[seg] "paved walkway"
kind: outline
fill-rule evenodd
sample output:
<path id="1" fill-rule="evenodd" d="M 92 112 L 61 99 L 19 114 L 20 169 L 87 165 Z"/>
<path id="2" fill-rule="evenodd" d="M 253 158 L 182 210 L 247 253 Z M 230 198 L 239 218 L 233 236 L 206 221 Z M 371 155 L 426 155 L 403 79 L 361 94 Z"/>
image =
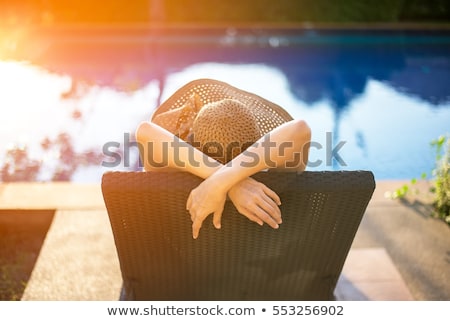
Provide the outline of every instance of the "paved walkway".
<path id="1" fill-rule="evenodd" d="M 426 213 L 427 207 L 420 202 L 406 204 L 384 198 L 385 191 L 396 189 L 402 182 L 378 182 L 376 190 L 356 237 L 348 257 L 336 290 L 337 300 L 450 300 L 450 228 L 440 221 L 430 218 Z M 24 294 L 21 300 L 118 300 L 121 282 L 119 264 L 109 223 L 99 185 L 77 185 L 66 183 L 57 183 L 45 184 L 35 183 L 31 184 L 0 184 L 0 209 L 43 209 L 56 208 L 57 210 Z"/>
<path id="2" fill-rule="evenodd" d="M 418 195 L 406 201 L 392 201 L 384 196 L 385 191 L 393 191 L 405 182 L 386 181 L 377 183 L 377 187 L 353 243 L 353 249 L 368 248 L 384 248 L 402 277 L 415 300 L 450 300 L 450 227 L 440 220 L 429 216 L 431 210 L 429 205 L 431 201 L 430 194 L 427 193 L 429 186 L 419 184 L 417 187 L 420 191 Z"/>

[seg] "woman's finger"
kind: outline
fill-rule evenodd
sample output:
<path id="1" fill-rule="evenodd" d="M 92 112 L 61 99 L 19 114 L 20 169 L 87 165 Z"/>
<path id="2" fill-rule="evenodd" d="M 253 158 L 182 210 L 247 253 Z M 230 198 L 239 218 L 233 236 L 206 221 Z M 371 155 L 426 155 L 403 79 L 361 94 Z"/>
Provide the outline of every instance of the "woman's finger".
<path id="1" fill-rule="evenodd" d="M 270 197 L 271 199 L 275 201 L 275 202 L 278 206 L 281 205 L 281 201 L 279 197 L 274 191 L 269 188 L 264 184 L 262 184 L 264 193 Z"/>
<path id="2" fill-rule="evenodd" d="M 277 223 L 281 223 L 281 212 L 279 208 L 275 203 L 275 201 L 268 196 L 262 191 L 258 190 L 256 194 L 249 200 L 245 206 L 248 209 L 256 213 L 257 208 L 262 209 L 263 212 L 259 212 L 259 213 L 264 213 L 273 218 Z M 265 215 L 261 217 L 261 214 L 259 216 L 264 219 Z"/>
<path id="3" fill-rule="evenodd" d="M 279 226 L 275 219 L 271 216 L 264 210 L 262 208 L 255 204 L 253 204 L 251 208 L 248 208 L 252 213 L 264 222 L 273 228 L 278 228 Z"/>
<path id="4" fill-rule="evenodd" d="M 201 219 L 197 216 L 194 220 L 192 226 L 193 239 L 197 239 L 199 234 L 200 228 L 201 230 L 203 220 Z"/>
<path id="5" fill-rule="evenodd" d="M 221 219 L 223 211 L 223 207 L 220 208 L 214 212 L 213 217 L 213 224 L 217 230 L 221 228 Z"/>
<path id="6" fill-rule="evenodd" d="M 279 207 L 275 204 L 274 200 L 270 198 L 267 195 L 263 194 L 260 201 L 257 205 L 273 218 L 278 224 L 282 224 L 281 217 L 281 212 Z"/>
<path id="7" fill-rule="evenodd" d="M 262 226 L 264 223 L 260 218 L 255 215 L 249 210 L 245 208 L 241 208 L 239 209 L 239 213 L 240 213 L 249 219 L 249 220 L 254 222 Z"/>
<path id="8" fill-rule="evenodd" d="M 192 204 L 192 194 L 189 194 L 189 196 L 187 200 L 186 207 L 187 211 L 188 209 L 189 211 Z"/>

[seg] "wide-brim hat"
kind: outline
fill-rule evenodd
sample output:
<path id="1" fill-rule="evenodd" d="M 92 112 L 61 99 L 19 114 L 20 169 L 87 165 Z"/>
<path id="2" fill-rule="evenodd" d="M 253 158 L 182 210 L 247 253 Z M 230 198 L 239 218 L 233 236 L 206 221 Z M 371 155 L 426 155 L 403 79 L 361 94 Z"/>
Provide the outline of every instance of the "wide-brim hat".
<path id="1" fill-rule="evenodd" d="M 192 121 L 193 145 L 223 163 L 228 161 L 244 150 L 234 149 L 232 155 L 220 157 L 220 151 L 209 152 L 202 148 L 208 143 L 210 148 L 215 143 L 221 144 L 224 149 L 228 150 L 227 146 L 235 146 L 236 142 L 247 147 L 264 135 L 281 125 L 293 119 L 291 115 L 280 106 L 257 95 L 240 89 L 221 81 L 210 79 L 200 79 L 189 82 L 179 89 L 157 108 L 152 118 L 153 120 L 162 114 L 170 117 L 163 117 L 167 127 L 172 127 L 166 122 L 172 122 L 173 127 L 179 126 L 179 116 L 175 117 L 170 116 L 172 111 L 179 109 L 195 97 L 203 106 L 193 117 Z"/>

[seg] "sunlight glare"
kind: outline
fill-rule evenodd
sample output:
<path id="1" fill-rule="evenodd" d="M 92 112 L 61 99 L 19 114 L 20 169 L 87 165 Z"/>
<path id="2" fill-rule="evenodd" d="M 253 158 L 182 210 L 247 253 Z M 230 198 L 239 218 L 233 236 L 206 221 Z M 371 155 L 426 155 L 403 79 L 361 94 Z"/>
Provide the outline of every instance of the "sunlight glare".
<path id="1" fill-rule="evenodd" d="M 65 110 L 59 107 L 61 94 L 66 91 L 70 86 L 71 81 L 69 77 L 64 77 L 50 74 L 39 68 L 30 65 L 24 62 L 0 61 L 0 85 L 2 96 L 1 102 L 0 133 L 1 133 L 0 150 L 4 150 L 5 146 L 1 145 L 13 142 L 17 144 L 27 144 L 44 134 L 49 135 L 56 134 L 61 124 L 58 120 L 66 114 Z"/>

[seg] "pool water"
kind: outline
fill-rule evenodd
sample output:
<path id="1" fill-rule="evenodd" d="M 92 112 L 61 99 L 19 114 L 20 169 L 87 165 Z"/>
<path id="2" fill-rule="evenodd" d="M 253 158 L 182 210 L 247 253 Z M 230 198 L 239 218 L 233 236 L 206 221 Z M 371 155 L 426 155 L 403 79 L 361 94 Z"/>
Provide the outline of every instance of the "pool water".
<path id="1" fill-rule="evenodd" d="M 450 31 L 371 31 L 292 29 L 258 30 L 229 28 L 213 30 L 134 30 L 122 31 L 102 30 L 94 32 L 74 30 L 40 32 L 33 40 L 14 43 L 13 50 L 0 56 L 0 102 L 2 113 L 0 119 L 0 181 L 39 181 L 68 180 L 78 182 L 99 182 L 104 171 L 111 170 L 140 170 L 137 149 L 132 146 L 134 131 L 138 123 L 149 118 L 156 107 L 182 85 L 196 78 L 214 78 L 259 95 L 284 107 L 296 118 L 303 118 L 310 124 L 313 134 L 309 170 L 372 170 L 377 179 L 408 179 L 432 172 L 435 156 L 429 142 L 450 131 Z M 110 167 L 102 147 L 108 144 L 116 146 L 122 160 L 119 166 Z"/>

